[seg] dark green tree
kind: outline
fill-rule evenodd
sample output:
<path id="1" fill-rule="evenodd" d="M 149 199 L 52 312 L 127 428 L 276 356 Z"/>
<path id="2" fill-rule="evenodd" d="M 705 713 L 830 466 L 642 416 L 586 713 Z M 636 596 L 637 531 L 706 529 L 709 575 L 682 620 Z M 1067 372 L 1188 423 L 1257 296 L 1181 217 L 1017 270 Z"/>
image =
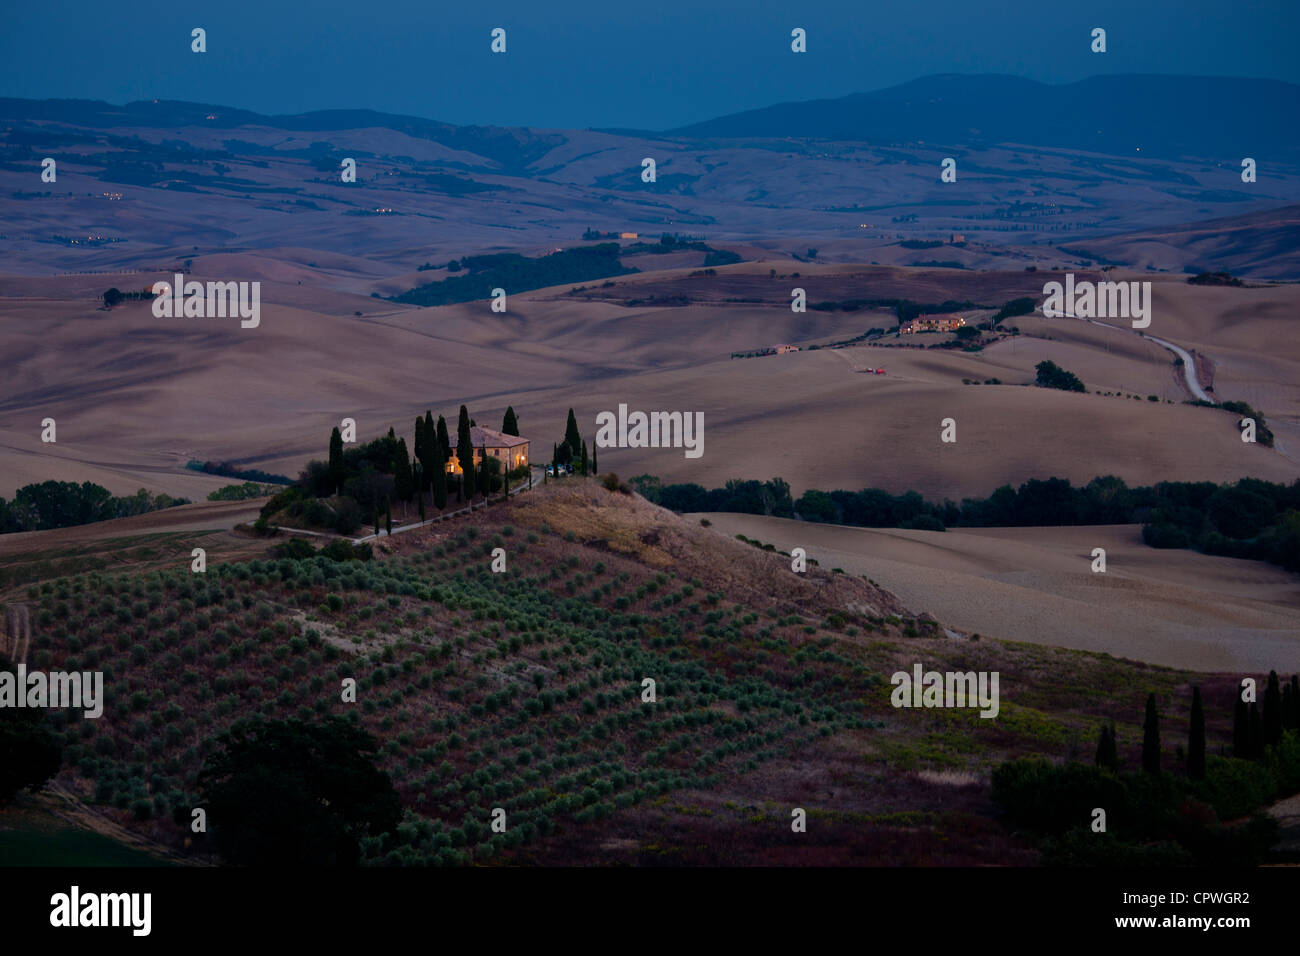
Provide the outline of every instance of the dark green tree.
<path id="1" fill-rule="evenodd" d="M 404 439 L 399 439 L 397 451 L 393 462 L 394 480 L 394 492 L 400 501 L 407 502 L 411 500 L 415 490 L 415 483 L 407 447 Z"/>
<path id="2" fill-rule="evenodd" d="M 1294 701 L 1292 695 L 1292 688 L 1289 682 L 1282 685 L 1282 721 L 1284 730 L 1288 730 L 1294 727 L 1293 717 L 1294 705 Z"/>
<path id="3" fill-rule="evenodd" d="M 391 537 L 392 531 L 391 502 L 391 497 L 386 497 L 385 502 L 385 529 L 387 534 Z"/>
<path id="4" fill-rule="evenodd" d="M 1252 759 L 1262 757 L 1264 750 L 1264 741 L 1260 711 L 1257 701 L 1249 704 L 1249 751 Z"/>
<path id="5" fill-rule="evenodd" d="M 588 452 L 587 443 L 583 439 L 581 450 L 581 472 L 584 477 L 588 474 Z"/>
<path id="6" fill-rule="evenodd" d="M 427 489 L 427 453 L 424 418 L 417 415 L 415 421 L 415 429 L 413 449 L 414 459 L 414 470 L 416 474 L 415 486 L 417 493 L 421 493 Z"/>
<path id="7" fill-rule="evenodd" d="M 598 474 L 597 457 L 597 450 L 595 445 L 592 446 L 592 474 Z"/>
<path id="8" fill-rule="evenodd" d="M 435 455 L 434 451 L 438 444 L 436 426 L 432 418 L 431 411 L 427 410 L 424 419 L 424 454 L 420 456 L 423 467 L 425 484 L 425 490 L 429 490 L 432 484 L 434 473 Z"/>
<path id="9" fill-rule="evenodd" d="M 458 461 L 460 466 L 465 497 L 472 501 L 475 495 L 475 475 L 474 452 L 472 445 L 470 420 L 466 406 L 462 405 L 459 412 L 457 450 Z"/>
<path id="10" fill-rule="evenodd" d="M 1250 741 L 1249 708 L 1240 695 L 1240 688 L 1238 688 L 1234 709 L 1233 732 L 1233 756 L 1242 759 L 1251 759 Z"/>
<path id="11" fill-rule="evenodd" d="M 58 771 L 62 762 L 62 746 L 50 727 L 45 710 L 8 707 L 0 707 L 0 806 L 4 806 L 22 789 L 37 793 Z M 0 654 L 0 672 L 12 674 L 14 670 L 13 663 Z M 26 688 L 19 688 L 17 693 L 26 693 Z"/>
<path id="12" fill-rule="evenodd" d="M 442 449 L 443 461 L 447 462 L 451 460 L 452 452 L 449 435 L 449 431 L 444 417 L 440 415 L 436 426 L 437 436 Z"/>
<path id="13" fill-rule="evenodd" d="M 570 408 L 568 414 L 565 436 L 565 443 L 568 447 L 570 453 L 566 461 L 579 455 L 582 440 L 575 417 L 574 410 Z"/>
<path id="14" fill-rule="evenodd" d="M 298 720 L 274 721 L 259 717 L 237 721 L 217 739 L 217 749 L 207 758 L 198 778 L 200 798 L 210 814 L 216 846 L 227 861 L 236 865 L 297 866 L 356 866 L 361 860 L 361 840 L 394 831 L 401 819 L 401 802 L 388 776 L 374 765 L 378 742 L 357 723 L 332 715 L 308 723 Z"/>
<path id="15" fill-rule="evenodd" d="M 1145 772 L 1155 775 L 1160 774 L 1160 745 L 1159 722 L 1154 693 L 1148 695 L 1143 727 L 1142 762 L 1142 768 Z"/>
<path id="16" fill-rule="evenodd" d="M 502 429 L 503 434 L 519 437 L 519 428 L 516 415 L 512 406 L 509 406 L 504 415 Z"/>
<path id="17" fill-rule="evenodd" d="M 340 429 L 336 426 L 332 430 L 329 442 L 329 453 L 328 470 L 330 489 L 330 493 L 335 494 L 342 492 L 345 475 L 343 457 L 343 444 Z"/>
<path id="18" fill-rule="evenodd" d="M 501 486 L 501 478 L 502 464 L 500 459 L 494 456 L 488 456 L 485 450 L 480 463 L 479 482 L 478 486 L 485 498 L 499 490 Z"/>
<path id="19" fill-rule="evenodd" d="M 1206 766 L 1206 740 L 1205 721 L 1200 690 L 1197 686 L 1193 691 L 1190 720 L 1188 753 L 1187 754 L 1187 773 L 1190 779 L 1204 779 Z"/>
<path id="20" fill-rule="evenodd" d="M 1282 713 L 1282 694 L 1278 675 L 1276 671 L 1270 671 L 1263 699 L 1263 718 L 1262 723 L 1263 743 L 1275 747 L 1281 743 L 1283 730 Z"/>
<path id="21" fill-rule="evenodd" d="M 1118 765 L 1117 744 L 1113 722 L 1102 723 L 1095 760 L 1096 766 L 1118 772 Z"/>
<path id="22" fill-rule="evenodd" d="M 381 511 L 376 507 L 374 518 L 374 534 L 377 538 L 380 530 L 381 518 Z"/>
<path id="23" fill-rule="evenodd" d="M 434 504 L 440 511 L 446 507 L 448 494 L 446 466 L 446 460 L 443 454 L 441 443 L 435 441 L 433 451 L 432 487 Z"/>

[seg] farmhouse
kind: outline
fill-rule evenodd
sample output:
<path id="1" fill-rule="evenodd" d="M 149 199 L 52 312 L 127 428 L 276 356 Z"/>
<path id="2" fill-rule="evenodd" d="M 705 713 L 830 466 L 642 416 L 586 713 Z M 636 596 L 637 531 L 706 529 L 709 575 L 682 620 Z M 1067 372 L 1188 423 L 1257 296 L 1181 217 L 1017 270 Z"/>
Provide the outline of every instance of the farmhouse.
<path id="1" fill-rule="evenodd" d="M 481 462 L 484 454 L 499 459 L 507 471 L 512 470 L 529 462 L 529 453 L 530 439 L 510 435 L 491 429 L 471 425 L 470 432 L 470 439 L 474 454 L 474 461 L 476 465 Z M 447 463 L 447 469 L 450 473 L 458 474 L 460 470 L 458 445 Z"/>
<path id="2" fill-rule="evenodd" d="M 910 322 L 901 326 L 900 333 L 907 334 L 925 332 L 946 332 L 953 331 L 966 325 L 964 318 L 958 315 L 925 315 L 914 319 Z"/>
<path id="3" fill-rule="evenodd" d="M 785 344 L 779 344 L 772 347 L 773 352 L 778 355 L 800 351 L 799 347 L 795 345 Z"/>

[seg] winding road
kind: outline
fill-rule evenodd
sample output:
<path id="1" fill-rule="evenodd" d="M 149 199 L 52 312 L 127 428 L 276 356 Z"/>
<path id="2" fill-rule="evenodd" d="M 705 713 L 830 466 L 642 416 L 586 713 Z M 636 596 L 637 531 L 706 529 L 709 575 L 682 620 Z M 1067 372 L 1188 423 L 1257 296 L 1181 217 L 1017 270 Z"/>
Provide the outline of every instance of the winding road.
<path id="1" fill-rule="evenodd" d="M 1192 357 L 1185 349 L 1171 342 L 1149 335 L 1143 337 L 1158 344 L 1174 353 L 1182 362 L 1184 375 L 1188 389 L 1197 399 L 1214 404 L 1218 404 L 1205 391 L 1200 384 L 1196 374 L 1195 363 Z M 1092 319 L 1085 320 L 1109 328 L 1125 331 L 1133 331 L 1128 329 Z"/>

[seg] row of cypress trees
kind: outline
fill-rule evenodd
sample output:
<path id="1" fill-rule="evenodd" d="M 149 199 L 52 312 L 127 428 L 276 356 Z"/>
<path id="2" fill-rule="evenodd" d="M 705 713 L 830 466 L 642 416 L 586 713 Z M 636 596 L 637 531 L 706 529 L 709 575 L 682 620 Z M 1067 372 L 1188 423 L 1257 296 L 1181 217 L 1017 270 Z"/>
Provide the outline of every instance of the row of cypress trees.
<path id="1" fill-rule="evenodd" d="M 596 450 L 593 446 L 589 460 L 587 443 L 581 437 L 573 408 L 569 408 L 564 441 L 553 444 L 552 464 L 556 466 L 574 464 L 576 472 L 584 476 L 597 473 Z"/>
<path id="2" fill-rule="evenodd" d="M 1276 746 L 1281 743 L 1284 730 L 1300 729 L 1300 677 L 1293 674 L 1290 681 L 1282 685 L 1276 671 L 1271 671 L 1265 689 L 1261 708 L 1257 701 L 1245 702 L 1239 694 L 1235 702 L 1233 729 L 1233 755 L 1247 759 L 1257 759 L 1264 756 L 1266 746 Z"/>
<path id="3" fill-rule="evenodd" d="M 1300 730 L 1300 675 L 1293 675 L 1288 683 L 1282 684 L 1276 671 L 1271 671 L 1265 689 L 1262 709 L 1256 701 L 1246 702 L 1239 693 L 1235 701 L 1233 731 L 1233 757 L 1251 760 L 1263 758 L 1267 747 L 1280 745 L 1285 730 Z M 1186 772 L 1190 779 L 1204 779 L 1206 767 L 1206 735 L 1204 709 L 1200 689 L 1196 686 L 1193 690 L 1186 756 Z M 1146 700 L 1141 761 L 1143 771 L 1157 776 L 1161 771 L 1161 751 L 1159 717 L 1154 693 Z M 1098 766 L 1118 771 L 1119 766 L 1115 725 L 1112 721 L 1101 726 L 1095 761 Z"/>
<path id="4" fill-rule="evenodd" d="M 429 495 L 435 508 L 440 510 L 446 507 L 453 481 L 458 502 L 475 498 L 478 489 L 488 489 L 490 476 L 485 458 L 476 469 L 470 431 L 472 423 L 466 405 L 459 408 L 457 445 L 453 452 L 446 419 L 440 415 L 435 423 L 430 409 L 414 420 L 414 456 L 409 452 L 404 438 L 397 438 L 391 427 L 388 436 L 395 448 L 391 465 L 393 480 L 393 495 L 400 501 L 418 500 L 421 521 L 425 516 L 425 496 Z M 342 436 L 339 428 L 335 426 L 330 435 L 328 468 L 332 487 L 341 489 L 345 479 Z M 502 432 L 518 437 L 520 431 L 514 407 L 508 407 L 504 415 Z M 455 453 L 461 474 L 448 477 L 447 466 Z M 391 497 L 384 504 L 385 525 L 391 531 Z M 376 508 L 375 531 L 377 535 L 380 525 L 380 511 Z M 508 492 L 508 476 L 505 487 Z"/>

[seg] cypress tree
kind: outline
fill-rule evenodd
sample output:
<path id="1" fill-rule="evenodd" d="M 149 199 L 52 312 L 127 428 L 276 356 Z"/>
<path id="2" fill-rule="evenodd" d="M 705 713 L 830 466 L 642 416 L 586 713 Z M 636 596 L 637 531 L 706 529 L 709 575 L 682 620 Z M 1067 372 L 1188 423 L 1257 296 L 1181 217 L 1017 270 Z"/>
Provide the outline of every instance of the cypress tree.
<path id="1" fill-rule="evenodd" d="M 465 496 L 472 501 L 475 493 L 475 480 L 474 452 L 471 441 L 471 427 L 468 412 L 466 406 L 462 405 L 459 412 L 457 451 L 458 460 L 461 470 Z"/>
<path id="2" fill-rule="evenodd" d="M 1191 709 L 1187 763 L 1187 773 L 1190 779 L 1205 779 L 1206 741 L 1205 722 L 1201 694 L 1198 686 L 1193 691 Z"/>
<path id="3" fill-rule="evenodd" d="M 1252 759 L 1257 758 L 1263 755 L 1263 734 L 1260 711 L 1257 702 L 1251 702 L 1249 708 L 1249 754 Z"/>
<path id="4" fill-rule="evenodd" d="M 598 474 L 597 457 L 597 450 L 595 445 L 593 443 L 592 452 L 592 474 L 594 475 Z"/>
<path id="5" fill-rule="evenodd" d="M 343 445 L 340 429 L 336 426 L 332 430 L 329 443 L 329 457 L 328 470 L 332 493 L 341 493 L 344 480 Z"/>
<path id="6" fill-rule="evenodd" d="M 448 428 L 444 417 L 440 415 L 436 427 L 437 439 L 442 449 L 443 463 L 450 462 L 452 453 Z"/>
<path id="7" fill-rule="evenodd" d="M 415 457 L 419 463 L 421 476 L 417 483 L 417 488 L 422 493 L 428 491 L 432 479 L 433 449 L 436 444 L 436 435 L 433 431 L 431 423 L 425 418 L 416 416 L 417 430 Z"/>
<path id="8" fill-rule="evenodd" d="M 1113 722 L 1102 724 L 1095 761 L 1097 766 L 1114 771 L 1118 770 L 1117 744 Z"/>
<path id="9" fill-rule="evenodd" d="M 1282 720 L 1282 698 L 1279 680 L 1276 671 L 1270 671 L 1263 700 L 1263 743 L 1274 747 L 1281 743 L 1283 727 Z"/>
<path id="10" fill-rule="evenodd" d="M 385 508 L 385 519 L 386 533 L 391 536 L 392 532 L 391 501 L 390 497 L 386 495 Z"/>
<path id="11" fill-rule="evenodd" d="M 506 411 L 503 418 L 502 433 L 517 437 L 519 436 L 519 428 L 516 415 L 511 405 Z"/>
<path id="12" fill-rule="evenodd" d="M 581 472 L 584 477 L 588 474 L 588 449 L 585 440 L 583 440 L 581 450 Z"/>
<path id="13" fill-rule="evenodd" d="M 446 507 L 448 494 L 447 483 L 446 463 L 442 451 L 441 443 L 435 441 L 432 451 L 434 459 L 433 463 L 432 484 L 434 505 L 440 510 Z"/>
<path id="14" fill-rule="evenodd" d="M 426 510 L 424 494 L 422 492 L 417 495 L 419 511 L 419 520 L 423 523 L 426 519 Z"/>
<path id="15" fill-rule="evenodd" d="M 411 465 L 404 438 L 398 440 L 398 448 L 394 463 L 394 491 L 400 501 L 406 502 L 411 500 L 415 489 Z"/>
<path id="16" fill-rule="evenodd" d="M 580 454 L 580 446 L 582 441 L 575 417 L 574 410 L 570 408 L 568 414 L 565 437 L 565 443 L 568 447 L 570 451 L 569 458 L 576 457 Z"/>
<path id="17" fill-rule="evenodd" d="M 553 448 L 552 465 L 558 466 L 559 462 L 558 453 L 558 446 L 553 442 Z"/>
<path id="18" fill-rule="evenodd" d="M 1235 700 L 1233 727 L 1233 756 L 1240 759 L 1247 759 L 1251 758 L 1250 747 L 1249 712 L 1246 702 L 1241 699 L 1239 690 Z"/>
<path id="19" fill-rule="evenodd" d="M 1291 690 L 1292 710 L 1292 719 L 1289 725 L 1291 729 L 1300 729 L 1300 675 L 1293 674 L 1289 685 Z"/>
<path id="20" fill-rule="evenodd" d="M 380 528 L 380 516 L 381 512 L 377 506 L 374 515 L 374 533 L 376 537 L 378 537 Z"/>
<path id="21" fill-rule="evenodd" d="M 1160 774 L 1160 741 L 1157 710 L 1155 697 L 1153 693 L 1148 696 L 1143 727 L 1142 762 L 1142 769 L 1146 772 L 1155 775 Z"/>

